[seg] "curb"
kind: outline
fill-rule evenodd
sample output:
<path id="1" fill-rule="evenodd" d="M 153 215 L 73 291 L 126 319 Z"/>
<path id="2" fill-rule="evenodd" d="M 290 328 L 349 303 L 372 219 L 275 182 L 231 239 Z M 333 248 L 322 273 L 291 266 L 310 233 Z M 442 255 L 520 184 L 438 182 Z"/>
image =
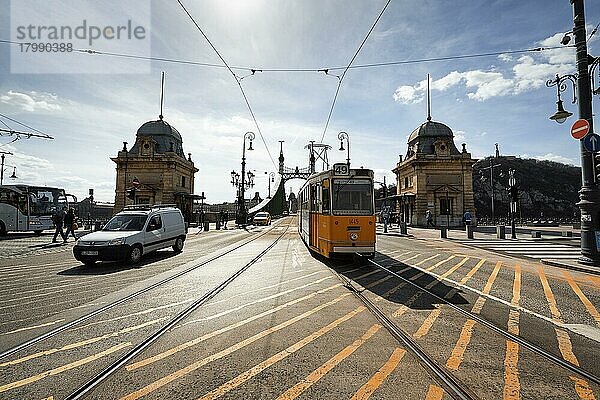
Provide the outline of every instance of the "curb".
<path id="1" fill-rule="evenodd" d="M 542 259 L 539 261 L 543 264 L 566 269 L 574 270 L 591 274 L 600 275 L 600 268 L 596 268 L 594 267 L 576 264 L 567 263 L 555 260 L 549 259 Z"/>

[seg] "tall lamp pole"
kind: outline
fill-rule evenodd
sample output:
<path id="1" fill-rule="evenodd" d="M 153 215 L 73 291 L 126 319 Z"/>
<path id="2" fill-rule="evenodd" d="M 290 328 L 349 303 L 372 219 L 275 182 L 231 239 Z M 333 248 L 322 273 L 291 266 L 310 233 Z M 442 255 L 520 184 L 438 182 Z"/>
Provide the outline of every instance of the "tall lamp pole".
<path id="1" fill-rule="evenodd" d="M 515 171 L 514 169 L 509 169 L 509 179 L 508 184 L 509 182 L 510 202 L 511 229 L 511 238 L 516 239 L 515 221 L 517 204 L 518 198 L 518 188 L 516 184 L 516 178 L 514 177 Z"/>
<path id="2" fill-rule="evenodd" d="M 347 160 L 348 169 L 350 169 L 350 146 L 349 135 L 345 132 L 341 131 L 343 132 L 339 132 L 338 137 L 340 141 L 340 149 L 338 150 L 342 151 L 344 150 L 343 141 L 345 140 L 347 144 L 347 157 L 346 162 Z"/>
<path id="3" fill-rule="evenodd" d="M 241 168 L 241 179 L 240 186 L 238 192 L 238 212 L 236 216 L 236 224 L 244 226 L 247 224 L 247 212 L 245 202 L 246 170 L 245 172 L 246 160 L 245 154 L 246 148 L 246 139 L 248 139 L 250 143 L 249 144 L 248 150 L 253 150 L 252 142 L 255 138 L 255 134 L 252 132 L 245 132 L 243 139 L 242 157 Z"/>
<path id="4" fill-rule="evenodd" d="M 593 72 L 599 66 L 600 58 L 590 56 L 587 52 L 587 37 L 585 25 L 584 0 L 570 0 L 573 7 L 574 24 L 573 33 L 575 40 L 577 75 L 567 75 L 545 82 L 548 87 L 557 85 L 559 98 L 557 103 L 558 111 L 550 118 L 560 123 L 564 122 L 572 114 L 563 109 L 560 97 L 560 92 L 566 90 L 565 81 L 569 80 L 576 88 L 578 103 L 579 118 L 586 120 L 589 124 L 589 135 L 593 134 L 592 99 L 592 88 L 589 69 Z M 586 151 L 583 138 L 580 142 L 582 185 L 580 192 L 580 200 L 577 204 L 581 211 L 581 256 L 578 262 L 589 265 L 600 266 L 600 253 L 598 249 L 600 242 L 596 237 L 596 233 L 600 231 L 600 193 L 594 174 L 594 153 Z M 567 33 L 561 42 L 564 46 L 569 43 L 570 38 Z"/>
<path id="5" fill-rule="evenodd" d="M 275 173 L 274 172 L 270 172 L 268 176 L 268 198 L 271 198 L 271 182 L 274 182 Z"/>

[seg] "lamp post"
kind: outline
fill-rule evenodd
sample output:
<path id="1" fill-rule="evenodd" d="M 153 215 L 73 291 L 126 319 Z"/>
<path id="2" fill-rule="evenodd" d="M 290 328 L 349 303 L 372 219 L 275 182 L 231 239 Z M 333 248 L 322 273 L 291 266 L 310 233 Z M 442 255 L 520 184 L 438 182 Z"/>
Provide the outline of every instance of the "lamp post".
<path id="1" fill-rule="evenodd" d="M 246 132 L 243 137 L 242 157 L 241 168 L 241 175 L 238 176 L 233 170 L 232 173 L 232 178 L 236 177 L 235 181 L 238 182 L 241 176 L 241 181 L 239 182 L 238 193 L 238 206 L 236 216 L 236 224 L 244 226 L 247 224 L 247 212 L 245 202 L 245 194 L 246 184 L 250 187 L 253 183 L 252 181 L 253 175 L 250 171 L 248 178 L 249 182 L 246 182 L 246 159 L 245 155 L 246 147 L 246 139 L 250 141 L 248 150 L 253 150 L 252 143 L 255 137 L 254 132 Z"/>
<path id="2" fill-rule="evenodd" d="M 339 132 L 338 137 L 340 141 L 340 146 L 339 150 L 341 151 L 345 150 L 343 145 L 343 141 L 345 140 L 347 144 L 347 157 L 346 162 L 347 160 L 348 169 L 350 169 L 350 145 L 349 136 L 347 133 L 342 131 L 343 132 Z"/>
<path id="3" fill-rule="evenodd" d="M 4 172 L 5 159 L 5 155 L 13 155 L 13 153 L 5 151 L 0 151 L 1 156 L 0 175 L 0 185 L 2 185 L 3 184 Z M 16 178 L 15 171 L 13 171 L 13 175 L 11 178 L 14 176 L 14 178 Z"/>
<path id="4" fill-rule="evenodd" d="M 483 171 L 489 169 L 490 171 L 491 198 L 491 213 L 492 225 L 496 224 L 495 223 L 495 200 L 494 177 L 494 167 L 498 167 L 502 165 L 499 163 L 494 163 L 494 158 L 490 158 L 490 165 L 487 167 L 481 167 L 480 169 L 482 172 L 482 182 L 485 178 L 483 176 Z"/>
<path id="5" fill-rule="evenodd" d="M 509 182 L 510 202 L 511 229 L 511 238 L 516 240 L 515 219 L 517 206 L 518 196 L 518 188 L 516 184 L 516 178 L 514 177 L 515 171 L 514 169 L 509 169 L 509 177 L 508 184 Z"/>
<path id="6" fill-rule="evenodd" d="M 268 182 L 268 198 L 271 198 L 271 182 L 274 182 L 275 173 L 274 172 L 270 172 L 272 173 L 269 173 Z"/>
<path id="7" fill-rule="evenodd" d="M 573 7 L 574 24 L 573 33 L 575 40 L 577 75 L 556 76 L 556 79 L 545 82 L 548 87 L 556 85 L 558 98 L 557 105 L 558 110 L 551 118 L 559 123 L 563 122 L 572 114 L 562 108 L 562 102 L 560 98 L 560 92 L 566 90 L 566 80 L 570 81 L 574 87 L 574 101 L 578 99 L 579 118 L 588 121 L 590 127 L 588 135 L 593 134 L 592 101 L 592 83 L 590 79 L 590 72 L 594 72 L 600 62 L 598 57 L 592 57 L 587 52 L 587 43 L 585 23 L 584 0 L 570 0 Z M 582 139 L 580 143 L 582 186 L 580 192 L 580 200 L 577 204 L 581 211 L 581 256 L 578 262 L 589 265 L 600 266 L 600 254 L 596 237 L 596 232 L 600 231 L 600 193 L 596 182 L 594 170 L 594 154 L 586 150 Z M 561 43 L 565 45 L 569 43 L 571 37 L 566 34 Z M 598 94 L 596 89 L 593 93 Z"/>

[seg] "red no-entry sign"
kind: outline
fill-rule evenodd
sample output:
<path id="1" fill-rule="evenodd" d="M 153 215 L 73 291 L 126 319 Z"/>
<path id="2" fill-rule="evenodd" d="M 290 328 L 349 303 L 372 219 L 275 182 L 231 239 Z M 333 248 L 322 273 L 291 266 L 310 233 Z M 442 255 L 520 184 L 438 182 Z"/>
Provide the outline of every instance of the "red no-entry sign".
<path id="1" fill-rule="evenodd" d="M 579 140 L 580 139 L 584 138 L 588 133 L 590 128 L 589 122 L 587 120 L 583 119 L 579 119 L 572 125 L 571 132 L 572 137 Z"/>

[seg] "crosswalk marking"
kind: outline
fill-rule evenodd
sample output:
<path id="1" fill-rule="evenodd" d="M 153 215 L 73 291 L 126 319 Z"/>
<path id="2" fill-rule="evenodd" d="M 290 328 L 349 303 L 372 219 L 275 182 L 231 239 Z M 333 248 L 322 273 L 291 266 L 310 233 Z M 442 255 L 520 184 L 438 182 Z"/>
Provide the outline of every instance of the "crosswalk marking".
<path id="1" fill-rule="evenodd" d="M 534 241 L 523 239 L 521 240 L 464 240 L 458 241 L 462 244 L 473 246 L 487 250 L 503 252 L 510 255 L 514 255 L 526 257 L 534 259 L 542 259 L 546 258 L 555 259 L 576 259 L 580 257 L 580 248 L 564 244 Z"/>

